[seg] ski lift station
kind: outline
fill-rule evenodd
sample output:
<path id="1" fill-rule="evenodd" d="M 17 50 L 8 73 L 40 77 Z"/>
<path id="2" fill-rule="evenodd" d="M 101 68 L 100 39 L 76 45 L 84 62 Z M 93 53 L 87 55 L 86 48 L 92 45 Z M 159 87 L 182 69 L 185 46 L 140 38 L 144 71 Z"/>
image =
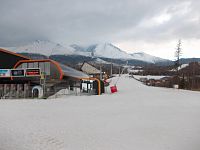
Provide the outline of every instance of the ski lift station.
<path id="1" fill-rule="evenodd" d="M 0 98 L 42 98 L 47 98 L 54 95 L 60 91 L 64 90 L 63 94 L 81 94 L 83 91 L 87 94 L 94 94 L 99 95 L 103 92 L 100 80 L 96 78 L 90 78 L 88 74 L 59 63 L 55 61 L 50 59 L 40 60 L 33 60 L 29 58 L 19 54 L 14 53 L 4 49 L 0 49 Z M 90 86 L 87 87 L 87 90 L 83 90 L 83 83 L 87 83 L 85 82 L 90 82 Z"/>

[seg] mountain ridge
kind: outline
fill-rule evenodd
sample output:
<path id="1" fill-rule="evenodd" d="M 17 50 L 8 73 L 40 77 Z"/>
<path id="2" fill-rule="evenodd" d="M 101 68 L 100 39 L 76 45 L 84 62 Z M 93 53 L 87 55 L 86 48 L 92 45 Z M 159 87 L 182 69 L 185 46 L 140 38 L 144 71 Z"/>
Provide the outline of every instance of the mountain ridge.
<path id="1" fill-rule="evenodd" d="M 160 62 L 169 61 L 169 60 L 164 59 L 147 54 L 143 52 L 139 52 L 130 54 L 114 45 L 110 43 L 96 44 L 92 44 L 88 46 L 81 46 L 77 44 L 73 44 L 69 46 L 62 46 L 61 44 L 49 41 L 45 41 L 37 40 L 36 41 L 17 47 L 7 47 L 12 51 L 18 53 L 29 53 L 40 54 L 48 56 L 48 57 L 52 55 L 80 55 L 89 57 L 104 58 L 118 59 L 129 60 L 137 60 L 146 62 L 151 63 L 156 63 Z"/>

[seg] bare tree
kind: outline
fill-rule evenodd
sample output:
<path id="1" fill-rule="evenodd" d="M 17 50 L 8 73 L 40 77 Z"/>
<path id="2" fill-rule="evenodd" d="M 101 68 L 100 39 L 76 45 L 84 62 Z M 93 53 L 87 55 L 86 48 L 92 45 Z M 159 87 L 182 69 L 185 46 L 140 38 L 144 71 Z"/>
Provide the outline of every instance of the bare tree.
<path id="1" fill-rule="evenodd" d="M 178 69 L 181 64 L 180 63 L 180 57 L 182 54 L 181 44 L 181 40 L 179 39 L 175 53 L 176 60 L 175 63 L 175 67 L 177 71 L 177 75 L 179 70 L 180 69 Z"/>

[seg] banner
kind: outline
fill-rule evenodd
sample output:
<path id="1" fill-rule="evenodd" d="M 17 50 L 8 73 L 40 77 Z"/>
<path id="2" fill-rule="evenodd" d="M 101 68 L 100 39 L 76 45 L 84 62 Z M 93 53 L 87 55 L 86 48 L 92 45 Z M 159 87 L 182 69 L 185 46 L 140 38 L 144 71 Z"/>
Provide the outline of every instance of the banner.
<path id="1" fill-rule="evenodd" d="M 10 73 L 10 69 L 0 69 L 0 77 L 10 77 L 11 76 Z"/>
<path id="2" fill-rule="evenodd" d="M 39 68 L 35 68 L 31 69 L 27 68 L 26 71 L 26 76 L 40 76 L 41 74 L 41 73 Z"/>
<path id="3" fill-rule="evenodd" d="M 26 69 L 0 69 L 0 77 L 28 77 L 41 76 L 41 73 L 39 68 L 28 68 Z"/>
<path id="4" fill-rule="evenodd" d="M 24 77 L 25 75 L 25 70 L 23 69 L 12 69 L 11 72 L 11 76 L 14 77 Z"/>

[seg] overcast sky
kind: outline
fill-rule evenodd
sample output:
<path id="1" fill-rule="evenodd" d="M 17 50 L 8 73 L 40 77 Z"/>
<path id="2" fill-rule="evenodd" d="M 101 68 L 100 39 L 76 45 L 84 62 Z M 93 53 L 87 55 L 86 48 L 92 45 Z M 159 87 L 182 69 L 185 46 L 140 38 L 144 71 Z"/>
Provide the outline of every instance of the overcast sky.
<path id="1" fill-rule="evenodd" d="M 165 58 L 174 59 L 174 53 L 178 40 L 182 39 L 183 57 L 200 57 L 200 0 L 0 0 L 0 46 L 6 47 L 19 45 L 36 40 L 48 40 L 60 43 L 64 45 L 69 45 L 74 43 L 86 45 L 102 42 L 110 42 L 122 49 L 130 53 L 142 51 L 147 53 Z"/>

